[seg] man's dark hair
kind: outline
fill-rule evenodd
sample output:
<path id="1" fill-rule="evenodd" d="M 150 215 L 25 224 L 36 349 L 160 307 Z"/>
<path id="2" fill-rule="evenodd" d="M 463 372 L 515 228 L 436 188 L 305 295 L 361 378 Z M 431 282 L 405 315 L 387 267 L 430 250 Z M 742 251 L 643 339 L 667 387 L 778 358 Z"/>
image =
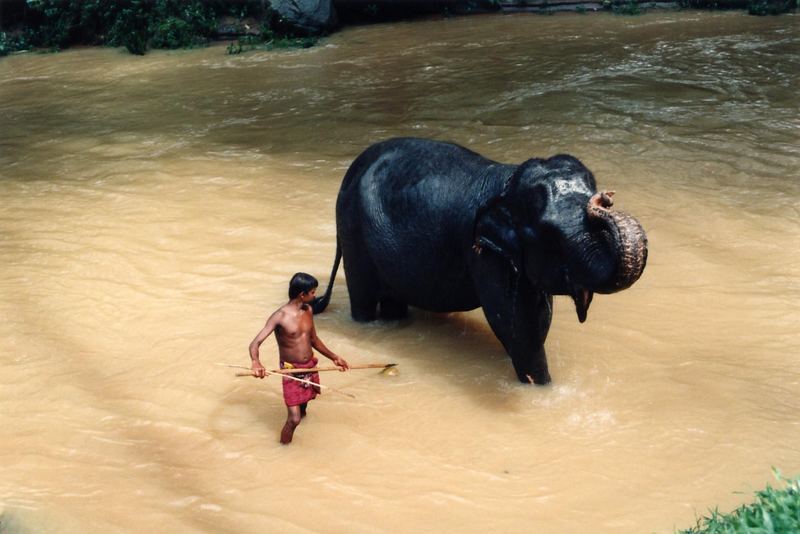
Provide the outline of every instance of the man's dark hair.
<path id="1" fill-rule="evenodd" d="M 297 272 L 292 278 L 289 285 L 289 298 L 294 299 L 302 293 L 306 293 L 318 287 L 319 284 L 317 279 L 313 276 L 309 274 L 301 272 Z"/>

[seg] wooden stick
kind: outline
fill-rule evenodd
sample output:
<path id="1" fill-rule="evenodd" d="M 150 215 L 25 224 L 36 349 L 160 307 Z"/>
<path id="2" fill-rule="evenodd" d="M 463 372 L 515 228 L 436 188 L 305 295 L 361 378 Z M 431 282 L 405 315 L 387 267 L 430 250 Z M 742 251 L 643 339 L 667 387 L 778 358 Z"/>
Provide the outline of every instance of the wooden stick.
<path id="1" fill-rule="evenodd" d="M 336 366 L 330 366 L 328 367 L 302 368 L 282 369 L 274 369 L 270 372 L 281 374 L 300 374 L 310 372 L 337 371 L 342 369 Z M 380 368 L 381 369 L 393 367 L 399 364 L 395 363 L 391 363 L 387 364 L 367 364 L 353 365 L 349 366 L 349 370 L 358 369 Z"/>
<path id="2" fill-rule="evenodd" d="M 357 398 L 353 395 L 333 387 L 320 384 L 310 381 L 302 379 L 297 378 L 291 375 L 278 373 L 273 373 L 265 369 L 265 373 L 268 375 L 274 375 L 279 376 L 302 383 L 310 385 L 313 387 L 316 387 L 329 390 L 349 397 L 353 399 Z M 251 376 L 256 377 L 257 375 L 252 371 L 249 373 L 236 373 L 236 376 Z"/>
<path id="3" fill-rule="evenodd" d="M 342 370 L 336 366 L 330 366 L 328 367 L 302 368 L 282 369 L 273 369 L 268 372 L 278 374 L 302 374 L 312 372 L 335 371 Z M 349 369 L 361 369 L 378 368 L 382 369 L 396 366 L 399 364 L 393 363 L 387 364 L 362 364 L 349 366 Z M 228 367 L 247 369 L 252 369 L 249 367 L 238 365 L 228 365 Z M 243 374 L 240 376 L 247 376 L 249 375 Z"/>
<path id="4" fill-rule="evenodd" d="M 265 373 L 268 375 L 277 375 L 302 383 L 317 387 L 331 390 L 354 399 L 357 398 L 351 394 L 332 387 L 301 379 L 285 374 L 272 372 L 265 369 Z M 252 371 L 245 373 L 236 373 L 236 377 L 247 376 L 257 377 L 257 375 Z M 244 366 L 232 365 L 228 365 L 229 367 L 250 369 Z"/>

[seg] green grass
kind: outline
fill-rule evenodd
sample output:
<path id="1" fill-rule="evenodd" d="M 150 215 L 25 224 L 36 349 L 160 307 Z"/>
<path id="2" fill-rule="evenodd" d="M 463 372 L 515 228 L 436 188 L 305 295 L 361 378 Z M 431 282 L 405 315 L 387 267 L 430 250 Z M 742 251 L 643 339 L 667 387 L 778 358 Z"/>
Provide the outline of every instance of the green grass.
<path id="1" fill-rule="evenodd" d="M 777 470 L 773 470 L 776 478 L 783 487 L 777 489 L 767 485 L 766 489 L 756 492 L 757 501 L 743 506 L 727 514 L 722 514 L 716 509 L 710 511 L 710 515 L 699 519 L 696 526 L 679 532 L 683 534 L 769 534 L 800 533 L 800 478 L 785 479 Z"/>

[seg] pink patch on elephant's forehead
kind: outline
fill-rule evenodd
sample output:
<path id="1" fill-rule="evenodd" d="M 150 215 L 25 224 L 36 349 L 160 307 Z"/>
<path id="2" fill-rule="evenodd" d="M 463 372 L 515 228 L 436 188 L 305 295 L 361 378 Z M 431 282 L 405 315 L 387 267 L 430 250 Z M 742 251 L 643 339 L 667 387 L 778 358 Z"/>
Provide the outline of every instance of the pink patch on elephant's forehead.
<path id="1" fill-rule="evenodd" d="M 592 192 L 588 188 L 585 183 L 575 180 L 566 180 L 556 179 L 552 183 L 553 192 L 562 195 L 573 193 L 579 193 L 586 194 L 591 196 Z"/>

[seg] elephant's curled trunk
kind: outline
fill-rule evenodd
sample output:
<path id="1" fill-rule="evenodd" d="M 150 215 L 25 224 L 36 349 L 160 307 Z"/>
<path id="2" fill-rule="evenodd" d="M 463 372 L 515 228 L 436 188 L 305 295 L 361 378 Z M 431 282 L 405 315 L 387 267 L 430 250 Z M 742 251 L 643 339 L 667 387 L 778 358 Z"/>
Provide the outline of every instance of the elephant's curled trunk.
<path id="1" fill-rule="evenodd" d="M 630 215 L 610 209 L 613 204 L 613 191 L 599 192 L 592 196 L 587 205 L 587 213 L 590 220 L 601 223 L 605 232 L 609 234 L 609 241 L 615 246 L 618 253 L 618 263 L 615 275 L 609 282 L 606 292 L 611 293 L 628 288 L 639 279 L 645 267 L 648 253 L 646 234 L 640 223 Z"/>

